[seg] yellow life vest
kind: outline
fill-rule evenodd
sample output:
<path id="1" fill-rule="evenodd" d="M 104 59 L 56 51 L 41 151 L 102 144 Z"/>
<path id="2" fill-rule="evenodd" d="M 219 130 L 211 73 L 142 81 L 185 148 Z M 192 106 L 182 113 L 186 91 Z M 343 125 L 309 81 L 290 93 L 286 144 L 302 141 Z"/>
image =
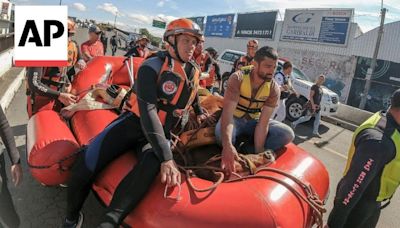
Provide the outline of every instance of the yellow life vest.
<path id="1" fill-rule="evenodd" d="M 239 101 L 234 112 L 234 116 L 238 118 L 242 118 L 247 114 L 253 119 L 258 119 L 260 116 L 262 108 L 265 102 L 270 94 L 271 81 L 265 81 L 260 87 L 254 97 L 252 95 L 252 88 L 251 83 L 250 74 L 254 66 L 250 65 L 251 66 L 242 67 L 241 69 L 243 77 L 240 87 L 240 96 Z"/>
<path id="2" fill-rule="evenodd" d="M 400 183 L 400 151 L 399 153 L 400 145 L 400 132 L 396 129 L 388 135 L 394 143 L 396 150 L 396 156 L 392 161 L 385 165 L 382 173 L 379 193 L 377 199 L 378 202 L 383 201 L 392 197 L 398 187 Z M 386 121 L 386 116 L 381 112 L 377 112 L 357 128 L 353 135 L 352 141 L 344 174 L 345 176 L 348 171 L 353 157 L 355 152 L 355 140 L 358 134 L 362 131 L 370 128 L 377 129 L 385 133 Z"/>

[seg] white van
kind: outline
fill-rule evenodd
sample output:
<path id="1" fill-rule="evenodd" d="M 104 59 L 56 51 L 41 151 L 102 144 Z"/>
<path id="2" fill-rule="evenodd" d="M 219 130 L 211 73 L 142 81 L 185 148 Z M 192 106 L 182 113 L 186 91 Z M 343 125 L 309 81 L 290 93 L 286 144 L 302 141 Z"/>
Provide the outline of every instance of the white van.
<path id="1" fill-rule="evenodd" d="M 300 94 L 299 98 L 293 95 L 288 98 L 286 102 L 287 119 L 291 121 L 295 121 L 302 116 L 303 109 L 303 105 L 307 102 L 310 92 L 311 87 L 314 83 L 298 68 L 294 65 L 293 67 L 291 82 L 295 90 Z M 227 49 L 221 53 L 218 58 L 218 61 L 222 75 L 223 91 L 226 87 L 226 82 L 229 77 L 235 61 L 246 53 L 234 50 Z M 338 106 L 339 102 L 339 96 L 334 92 L 323 86 L 323 96 L 321 102 L 321 116 L 329 116 L 337 113 Z M 277 72 L 281 70 L 284 60 L 280 59 L 278 61 Z"/>

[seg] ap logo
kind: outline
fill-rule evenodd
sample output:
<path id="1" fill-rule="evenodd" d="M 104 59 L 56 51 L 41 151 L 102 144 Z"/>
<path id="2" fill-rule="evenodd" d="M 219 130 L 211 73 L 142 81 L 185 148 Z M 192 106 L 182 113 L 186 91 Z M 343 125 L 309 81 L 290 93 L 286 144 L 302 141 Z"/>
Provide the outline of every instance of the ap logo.
<path id="1" fill-rule="evenodd" d="M 68 55 L 67 51 L 68 41 L 67 27 L 68 11 L 67 6 L 15 6 L 15 52 L 14 54 L 15 66 L 67 66 Z"/>

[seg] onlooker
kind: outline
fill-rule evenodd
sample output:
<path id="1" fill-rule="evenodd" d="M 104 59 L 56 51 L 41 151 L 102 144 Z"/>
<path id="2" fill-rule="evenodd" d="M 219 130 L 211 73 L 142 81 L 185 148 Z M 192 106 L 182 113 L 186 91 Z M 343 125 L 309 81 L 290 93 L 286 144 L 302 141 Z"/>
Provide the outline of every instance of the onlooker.
<path id="1" fill-rule="evenodd" d="M 117 50 L 118 46 L 117 39 L 119 39 L 115 36 L 117 35 L 113 35 L 110 40 L 110 42 L 112 49 L 112 56 L 114 56 Z"/>
<path id="2" fill-rule="evenodd" d="M 313 129 L 313 135 L 316 137 L 321 137 L 318 131 L 320 123 L 321 117 L 320 106 L 321 98 L 322 100 L 323 91 L 321 87 L 325 81 L 325 75 L 321 75 L 316 79 L 316 83 L 311 87 L 309 101 L 305 104 L 306 112 L 305 116 L 300 117 L 300 118 L 292 123 L 292 128 L 295 129 L 298 124 L 309 121 L 314 114 L 315 117 Z"/>
<path id="3" fill-rule="evenodd" d="M 0 226 L 1 228 L 3 223 L 5 226 L 10 228 L 19 227 L 20 224 L 20 220 L 12 201 L 11 195 L 7 186 L 7 179 L 5 165 L 5 158 L 2 149 L 0 152 Z M 15 186 L 17 186 L 21 183 L 23 174 L 22 169 L 20 163 L 20 156 L 19 152 L 16 147 L 12 130 L 7 120 L 3 110 L 0 105 L 0 134 L 1 138 L 4 143 L 10 159 L 11 161 L 11 176 Z"/>
<path id="4" fill-rule="evenodd" d="M 97 56 L 103 56 L 104 54 L 104 49 L 103 45 L 100 41 L 99 39 L 102 32 L 101 31 L 97 26 L 93 25 L 89 27 L 89 40 L 85 42 L 81 45 L 81 52 L 83 56 L 83 59 L 87 62 Z"/>
<path id="5" fill-rule="evenodd" d="M 108 44 L 108 38 L 105 33 L 102 33 L 101 37 L 101 41 L 103 45 L 104 51 L 104 55 L 106 55 Z"/>
<path id="6" fill-rule="evenodd" d="M 334 228 L 345 227 L 353 228 L 376 227 L 381 213 L 381 209 L 387 206 L 398 187 L 400 182 L 400 162 L 399 149 L 400 136 L 399 132 L 400 128 L 400 90 L 396 90 L 392 95 L 391 101 L 391 105 L 387 111 L 380 111 L 376 113 L 358 127 L 354 133 L 348 155 L 348 159 L 343 178 L 339 182 L 334 202 L 334 206 L 329 216 L 327 227 Z"/>
<path id="7" fill-rule="evenodd" d="M 298 95 L 294 89 L 291 84 L 290 78 L 292 71 L 292 65 L 290 61 L 286 61 L 282 66 L 282 70 L 276 73 L 274 77 L 275 80 L 280 87 L 281 94 L 280 95 L 280 100 L 278 106 L 274 111 L 272 117 L 276 120 L 281 122 L 285 120 L 286 116 L 286 107 L 285 103 L 288 97 L 293 93 L 295 93 L 298 98 Z"/>

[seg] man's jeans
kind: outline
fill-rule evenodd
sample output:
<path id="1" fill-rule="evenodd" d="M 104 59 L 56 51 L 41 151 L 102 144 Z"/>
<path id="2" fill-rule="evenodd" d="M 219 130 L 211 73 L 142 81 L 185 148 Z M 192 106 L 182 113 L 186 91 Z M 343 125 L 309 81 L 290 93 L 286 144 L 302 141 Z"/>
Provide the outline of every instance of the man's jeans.
<path id="1" fill-rule="evenodd" d="M 267 136 L 264 147 L 266 149 L 276 150 L 281 148 L 292 141 L 295 136 L 293 131 L 290 127 L 283 123 L 270 119 L 269 122 L 269 128 Z M 235 145 L 237 137 L 242 136 L 246 136 L 251 143 L 250 147 L 246 148 L 246 152 L 254 153 L 254 135 L 255 130 L 258 120 L 248 120 L 244 118 L 239 118 L 233 117 L 234 120 L 233 125 L 234 125 L 232 135 L 232 144 Z M 222 146 L 221 131 L 221 117 L 216 126 L 215 133 L 218 143 Z M 248 151 L 252 149 L 253 151 Z"/>
<path id="2" fill-rule="evenodd" d="M 318 134 L 319 131 L 318 131 L 320 123 L 321 117 L 321 111 L 317 112 L 319 113 L 315 113 L 315 118 L 313 126 L 313 134 Z M 312 117 L 314 115 L 307 115 L 300 117 L 300 118 L 292 123 L 295 127 L 296 126 L 301 123 L 309 121 Z"/>

